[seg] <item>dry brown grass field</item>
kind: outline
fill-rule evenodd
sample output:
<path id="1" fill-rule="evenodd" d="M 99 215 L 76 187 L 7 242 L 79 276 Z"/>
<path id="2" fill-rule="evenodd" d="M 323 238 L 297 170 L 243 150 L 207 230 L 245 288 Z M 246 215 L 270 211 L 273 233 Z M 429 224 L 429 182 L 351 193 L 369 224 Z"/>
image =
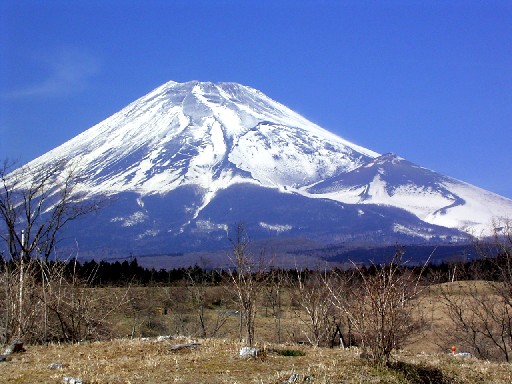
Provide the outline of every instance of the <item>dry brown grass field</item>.
<path id="1" fill-rule="evenodd" d="M 512 383 L 512 369 L 510 364 L 485 361 L 474 358 L 463 359 L 450 355 L 450 341 L 445 337 L 450 323 L 440 305 L 440 290 L 447 286 L 435 286 L 425 291 L 419 300 L 417 317 L 425 320 L 426 327 L 411 338 L 408 344 L 394 355 L 392 364 L 387 367 L 375 365 L 360 357 L 361 350 L 356 347 L 346 348 L 313 347 L 306 344 L 308 340 L 307 317 L 296 301 L 293 290 L 283 292 L 279 341 L 277 322 L 263 292 L 258 303 L 255 334 L 256 346 L 263 351 L 262 356 L 255 358 L 239 358 L 239 350 L 244 344 L 239 341 L 239 319 L 235 312 L 237 308 L 232 291 L 224 287 L 200 287 L 203 303 L 203 327 L 199 321 L 200 308 L 191 288 L 183 286 L 165 287 L 98 288 L 95 292 L 100 296 L 122 293 L 126 289 L 126 302 L 119 306 L 108 319 L 112 340 L 72 344 L 28 345 L 25 352 L 9 355 L 9 361 L 0 363 L 0 383 L 62 383 L 65 377 L 81 378 L 84 383 L 274 383 L 296 382 L 339 383 Z M 196 348 L 174 351 L 171 346 L 192 341 L 202 344 Z M 460 295 L 460 282 L 449 285 L 450 294 Z M 283 351 L 302 351 L 303 356 L 285 356 Z M 171 339 L 156 340 L 157 335 L 174 335 Z M 50 369 L 50 363 L 62 363 L 62 368 Z M 293 374 L 297 375 L 297 381 L 289 381 Z"/>
<path id="2" fill-rule="evenodd" d="M 388 367 L 379 367 L 360 359 L 358 349 L 338 349 L 283 345 L 261 345 L 265 348 L 302 350 L 305 356 L 283 356 L 271 351 L 261 358 L 241 358 L 237 355 L 242 344 L 235 341 L 223 339 L 193 339 L 201 344 L 197 349 L 175 352 L 170 349 L 173 344 L 186 342 L 190 339 L 166 340 L 117 339 L 112 341 L 61 345 L 29 346 L 26 352 L 13 355 L 10 361 L 0 366 L 0 383 L 61 383 L 65 377 L 79 378 L 86 383 L 286 383 L 294 373 L 298 375 L 298 382 L 332 383 L 512 383 L 512 371 L 509 364 L 485 362 L 474 359 L 460 359 L 444 354 L 418 354 L 401 352 L 396 356 L 397 362 Z M 49 368 L 50 363 L 61 363 L 63 368 L 53 369 Z"/>

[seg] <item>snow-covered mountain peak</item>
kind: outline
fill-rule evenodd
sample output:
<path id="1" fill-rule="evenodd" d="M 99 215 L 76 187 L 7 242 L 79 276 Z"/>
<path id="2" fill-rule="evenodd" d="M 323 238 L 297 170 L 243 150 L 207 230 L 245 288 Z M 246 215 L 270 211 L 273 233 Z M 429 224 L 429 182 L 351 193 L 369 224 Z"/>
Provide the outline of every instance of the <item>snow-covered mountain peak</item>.
<path id="1" fill-rule="evenodd" d="M 36 160 L 42 162 L 63 159 L 71 161 L 78 158 L 88 177 L 87 190 L 96 193 L 113 193 L 121 191 L 135 191 L 141 194 L 166 193 L 182 185 L 195 185 L 210 191 L 217 191 L 234 183 L 249 182 L 271 187 L 303 186 L 357 167 L 379 154 L 353 144 L 316 125 L 255 89 L 235 83 L 217 83 L 193 81 L 182 83 L 170 81 L 130 104 L 117 113 Z"/>
<path id="2" fill-rule="evenodd" d="M 512 217 L 512 201 L 463 182 L 422 167 L 392 153 L 382 155 L 354 144 L 318 126 L 254 88 L 230 82 L 217 83 L 194 81 L 182 83 L 169 81 L 133 102 L 115 114 L 27 165 L 36 168 L 55 161 L 67 162 L 83 174 L 81 189 L 89 194 L 115 195 L 114 203 L 101 214 L 101 224 L 77 229 L 87 241 L 108 247 L 116 240 L 118 245 L 164 253 L 172 247 L 195 249 L 225 240 L 226 228 L 236 222 L 248 222 L 254 236 L 296 236 L 327 242 L 403 241 L 457 241 L 469 239 L 466 233 L 479 234 L 488 229 L 494 217 Z"/>
<path id="3" fill-rule="evenodd" d="M 349 172 L 329 178 L 307 189 L 311 193 L 318 197 L 328 198 L 349 204 L 373 204 L 398 207 L 415 214 L 420 219 L 431 224 L 452 228 L 457 228 L 473 235 L 489 234 L 492 228 L 492 219 L 512 218 L 512 201 L 459 180 L 441 174 L 426 168 L 421 167 L 392 153 L 388 153 L 369 161 L 365 164 Z"/>

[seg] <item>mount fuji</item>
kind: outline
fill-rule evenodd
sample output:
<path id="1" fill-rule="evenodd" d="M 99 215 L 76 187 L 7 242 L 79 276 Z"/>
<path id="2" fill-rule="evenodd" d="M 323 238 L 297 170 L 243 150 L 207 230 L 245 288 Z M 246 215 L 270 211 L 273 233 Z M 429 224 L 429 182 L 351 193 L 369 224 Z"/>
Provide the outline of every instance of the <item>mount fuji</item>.
<path id="1" fill-rule="evenodd" d="M 512 200 L 414 164 L 394 154 L 380 154 L 352 143 L 316 125 L 255 89 L 235 83 L 214 83 L 194 81 L 181 83 L 171 81 L 159 87 L 83 133 L 29 163 L 27 167 L 40 167 L 56 161 L 74 165 L 82 176 L 79 188 L 87 197 L 105 196 L 110 203 L 97 214 L 80 219 L 66 229 L 65 236 L 92 252 L 107 254 L 145 254 L 186 252 L 218 249 L 229 245 L 229 231 L 235 223 L 243 222 L 252 239 L 276 238 L 297 241 L 301 239 L 325 245 L 346 243 L 369 244 L 468 242 L 474 235 L 486 234 L 494 217 L 512 217 Z"/>

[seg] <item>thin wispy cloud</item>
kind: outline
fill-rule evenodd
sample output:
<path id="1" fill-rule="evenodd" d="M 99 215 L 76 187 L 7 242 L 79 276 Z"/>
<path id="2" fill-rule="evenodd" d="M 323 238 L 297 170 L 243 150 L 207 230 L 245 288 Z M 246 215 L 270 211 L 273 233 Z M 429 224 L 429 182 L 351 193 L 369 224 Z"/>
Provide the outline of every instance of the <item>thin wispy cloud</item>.
<path id="1" fill-rule="evenodd" d="M 31 84 L 26 85 L 8 92 L 6 96 L 13 98 L 36 97 L 47 97 L 64 96 L 81 91 L 87 87 L 90 80 L 100 71 L 100 60 L 96 57 L 90 54 L 75 48 L 67 48 L 51 53 L 47 53 L 36 58 L 40 66 L 46 70 L 47 75 L 39 81 Z"/>

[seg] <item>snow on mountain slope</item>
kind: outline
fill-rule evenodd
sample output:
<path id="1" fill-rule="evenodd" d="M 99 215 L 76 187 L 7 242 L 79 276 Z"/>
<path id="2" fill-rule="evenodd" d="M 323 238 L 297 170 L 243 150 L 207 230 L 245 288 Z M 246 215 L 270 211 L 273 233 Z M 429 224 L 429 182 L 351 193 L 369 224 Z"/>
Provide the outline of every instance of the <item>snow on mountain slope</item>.
<path id="1" fill-rule="evenodd" d="M 512 201 L 485 190 L 458 180 L 440 174 L 412 163 L 393 154 L 385 154 L 349 172 L 329 178 L 305 189 L 316 196 L 352 204 L 372 204 L 392 206 L 401 208 L 412 213 L 425 222 L 450 228 L 456 228 L 476 236 L 489 234 L 493 219 L 512 217 Z"/>
<path id="2" fill-rule="evenodd" d="M 212 83 L 192 81 L 186 83 L 168 82 L 130 104 L 122 110 L 27 165 L 32 168 L 56 161 L 66 162 L 83 173 L 81 189 L 88 194 L 114 196 L 112 205 L 100 213 L 96 223 L 73 228 L 82 234 L 86 244 L 101 243 L 108 247 L 114 244 L 157 252 L 174 247 L 193 249 L 226 240 L 226 229 L 235 222 L 247 221 L 255 237 L 269 234 L 293 236 L 330 242 L 343 241 L 371 242 L 422 241 L 466 241 L 469 237 L 459 230 L 478 235 L 489 228 L 490 221 L 497 216 L 512 217 L 512 201 L 465 183 L 413 164 L 392 154 L 382 155 L 349 142 L 314 124 L 253 88 L 234 83 Z"/>
<path id="3" fill-rule="evenodd" d="M 269 187 L 302 186 L 354 168 L 379 154 L 348 142 L 308 121 L 289 109 L 251 88 L 232 83 L 203 83 L 194 81 L 186 83 L 169 82 L 132 103 L 119 112 L 34 161 L 38 163 L 60 159 L 77 163 L 86 173 L 88 180 L 87 190 L 96 193 L 115 193 L 125 191 L 136 191 L 142 195 L 158 193 L 164 194 L 182 185 L 199 185 L 211 194 L 234 183 L 250 182 Z"/>

